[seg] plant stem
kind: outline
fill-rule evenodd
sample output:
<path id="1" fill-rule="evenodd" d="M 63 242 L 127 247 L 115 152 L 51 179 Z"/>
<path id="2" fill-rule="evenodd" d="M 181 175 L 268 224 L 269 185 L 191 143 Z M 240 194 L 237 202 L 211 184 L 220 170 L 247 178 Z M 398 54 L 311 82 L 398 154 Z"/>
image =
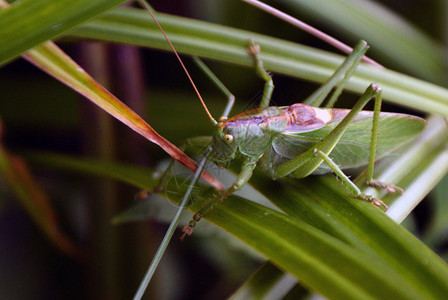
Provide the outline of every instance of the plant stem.
<path id="1" fill-rule="evenodd" d="M 141 299 L 161 259 L 176 229 L 178 225 L 181 215 L 185 209 L 192 190 L 196 184 L 203 170 L 208 157 L 210 153 L 210 148 L 204 156 L 198 167 L 190 184 L 186 192 L 183 197 L 175 216 L 172 220 L 168 229 L 146 273 L 144 278 L 141 283 L 133 299 L 137 300 Z"/>

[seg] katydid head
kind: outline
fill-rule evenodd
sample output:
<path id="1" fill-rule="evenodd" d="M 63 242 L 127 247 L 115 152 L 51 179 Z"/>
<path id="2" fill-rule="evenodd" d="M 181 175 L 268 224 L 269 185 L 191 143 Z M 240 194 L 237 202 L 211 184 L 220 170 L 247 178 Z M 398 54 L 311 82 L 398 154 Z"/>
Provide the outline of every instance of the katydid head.
<path id="1" fill-rule="evenodd" d="M 221 166 L 225 165 L 235 158 L 238 142 L 237 144 L 235 133 L 233 127 L 225 126 L 224 122 L 218 122 L 216 130 L 212 137 L 212 143 L 211 145 L 212 149 L 212 153 L 210 159 L 216 163 Z"/>

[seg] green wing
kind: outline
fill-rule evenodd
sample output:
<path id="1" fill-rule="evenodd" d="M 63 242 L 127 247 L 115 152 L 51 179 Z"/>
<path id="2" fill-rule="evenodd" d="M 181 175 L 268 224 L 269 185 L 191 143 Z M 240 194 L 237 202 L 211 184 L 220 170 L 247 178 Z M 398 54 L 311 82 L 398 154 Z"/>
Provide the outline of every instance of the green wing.
<path id="1" fill-rule="evenodd" d="M 336 146 L 330 154 L 330 157 L 342 168 L 351 168 L 361 166 L 367 164 L 370 152 L 370 144 L 372 125 L 373 112 L 367 111 L 362 111 L 348 127 L 346 131 Z M 421 132 L 425 126 L 425 120 L 411 115 L 392 113 L 380 113 L 378 141 L 376 156 L 377 159 L 381 158 L 394 149 L 411 140 Z M 279 164 L 299 155 L 309 149 L 315 144 L 320 141 L 339 123 L 340 119 L 339 120 L 331 122 L 316 130 L 305 132 L 285 132 L 275 138 L 271 148 L 266 154 L 264 158 L 264 168 Z M 329 167 L 323 164 L 312 174 L 320 174 L 329 172 Z M 346 109 L 346 114 L 350 111 Z"/>

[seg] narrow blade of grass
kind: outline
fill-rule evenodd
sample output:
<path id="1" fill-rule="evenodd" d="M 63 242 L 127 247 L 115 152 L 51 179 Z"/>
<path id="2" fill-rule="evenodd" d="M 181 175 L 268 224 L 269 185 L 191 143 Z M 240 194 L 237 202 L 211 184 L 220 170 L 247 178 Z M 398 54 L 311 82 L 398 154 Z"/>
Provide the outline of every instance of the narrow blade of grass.
<path id="1" fill-rule="evenodd" d="M 255 33 L 204 22 L 162 14 L 157 14 L 158 19 L 178 51 L 178 52 L 251 67 L 253 63 L 247 52 L 249 38 L 253 38 L 261 47 L 261 57 L 266 68 L 271 71 L 317 82 L 322 82 L 327 79 L 342 62 L 344 57 L 316 49 Z M 387 100 L 402 105 L 423 111 L 448 116 L 448 90 L 439 86 L 386 69 L 379 69 L 361 63 L 345 88 L 360 95 L 371 82 L 377 82 L 383 89 L 383 97 Z M 160 49 L 169 50 L 157 28 L 150 23 L 146 13 L 136 9 L 120 8 L 111 10 L 100 16 L 71 30 L 69 34 L 73 36 L 122 43 L 127 43 Z"/>

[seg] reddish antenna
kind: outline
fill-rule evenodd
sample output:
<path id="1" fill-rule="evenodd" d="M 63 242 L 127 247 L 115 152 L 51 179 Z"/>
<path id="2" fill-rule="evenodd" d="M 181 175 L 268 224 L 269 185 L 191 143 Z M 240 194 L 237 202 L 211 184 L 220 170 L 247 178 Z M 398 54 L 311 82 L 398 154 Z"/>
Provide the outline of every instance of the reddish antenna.
<path id="1" fill-rule="evenodd" d="M 189 80 L 199 99 L 206 113 L 214 125 L 216 125 L 217 121 L 213 118 L 206 105 L 201 95 L 194 82 L 184 64 L 171 42 L 162 28 L 152 13 L 149 4 L 144 0 L 139 0 L 140 4 L 146 9 L 154 21 L 157 26 L 160 30 L 164 36 L 169 45 L 176 56 L 183 69 Z"/>

